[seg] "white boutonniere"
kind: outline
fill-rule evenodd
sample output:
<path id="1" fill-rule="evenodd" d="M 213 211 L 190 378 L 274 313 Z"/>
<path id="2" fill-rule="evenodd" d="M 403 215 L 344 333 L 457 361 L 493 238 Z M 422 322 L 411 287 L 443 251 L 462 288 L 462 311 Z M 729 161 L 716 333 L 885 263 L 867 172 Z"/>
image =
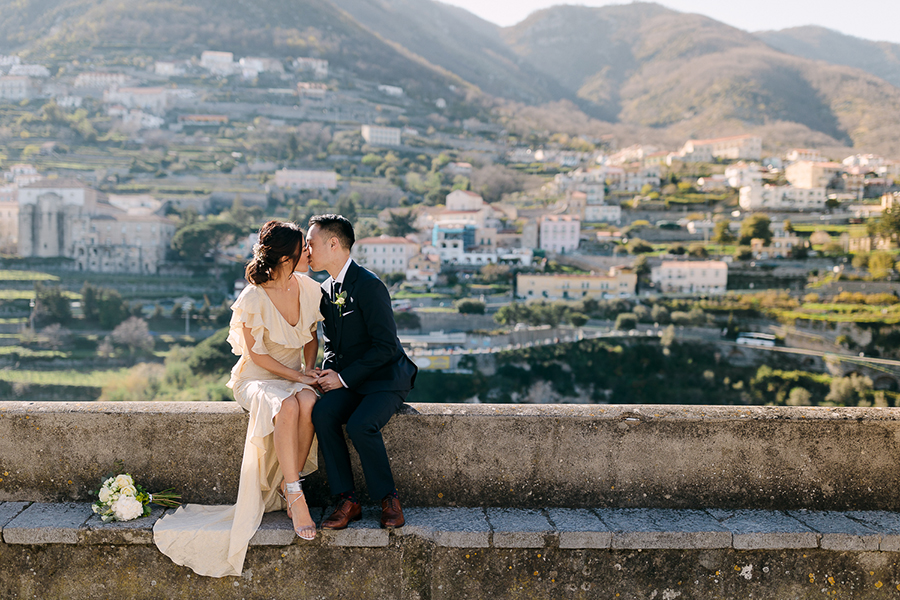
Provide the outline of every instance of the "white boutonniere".
<path id="1" fill-rule="evenodd" d="M 348 300 L 347 291 L 343 291 L 337 295 L 333 301 L 334 306 L 337 308 L 341 317 L 345 315 L 345 310 Z"/>

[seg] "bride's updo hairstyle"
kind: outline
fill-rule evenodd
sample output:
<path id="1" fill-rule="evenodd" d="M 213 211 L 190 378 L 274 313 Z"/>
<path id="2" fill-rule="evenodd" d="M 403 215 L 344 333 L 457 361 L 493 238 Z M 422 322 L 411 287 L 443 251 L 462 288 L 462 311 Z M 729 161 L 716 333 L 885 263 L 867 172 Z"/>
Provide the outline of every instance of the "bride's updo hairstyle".
<path id="1" fill-rule="evenodd" d="M 282 222 L 273 220 L 266 223 L 259 232 L 259 242 L 253 246 L 253 257 L 245 269 L 245 278 L 251 283 L 257 285 L 270 281 L 276 268 L 285 257 L 289 257 L 295 261 L 299 260 L 304 242 L 304 233 L 297 224 L 290 222 Z"/>

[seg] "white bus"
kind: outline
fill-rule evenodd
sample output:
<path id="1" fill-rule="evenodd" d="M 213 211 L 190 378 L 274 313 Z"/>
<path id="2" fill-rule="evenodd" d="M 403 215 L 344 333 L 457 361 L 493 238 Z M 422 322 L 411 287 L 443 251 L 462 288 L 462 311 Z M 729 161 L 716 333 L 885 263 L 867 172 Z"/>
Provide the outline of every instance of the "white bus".
<path id="1" fill-rule="evenodd" d="M 754 332 L 740 332 L 737 337 L 736 343 L 740 344 L 753 346 L 774 347 L 776 344 L 776 336 L 771 334 L 758 333 Z"/>

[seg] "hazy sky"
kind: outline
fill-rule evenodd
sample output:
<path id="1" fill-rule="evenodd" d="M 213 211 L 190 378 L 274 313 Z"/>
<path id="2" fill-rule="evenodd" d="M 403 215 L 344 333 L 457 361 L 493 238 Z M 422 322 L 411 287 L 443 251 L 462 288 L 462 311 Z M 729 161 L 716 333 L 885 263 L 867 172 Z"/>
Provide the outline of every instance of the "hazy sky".
<path id="1" fill-rule="evenodd" d="M 699 13 L 747 31 L 774 30 L 805 25 L 818 25 L 862 38 L 900 43 L 900 0 L 871 0 L 858 4 L 842 0 L 781 0 L 777 2 L 762 2 L 750 0 L 659 0 L 658 3 L 681 12 Z M 439 0 L 446 3 L 460 6 L 485 19 L 503 26 L 508 26 L 519 22 L 536 10 L 559 4 L 578 4 L 592 6 L 630 3 L 622 0 L 589 0 L 568 2 L 549 0 Z"/>

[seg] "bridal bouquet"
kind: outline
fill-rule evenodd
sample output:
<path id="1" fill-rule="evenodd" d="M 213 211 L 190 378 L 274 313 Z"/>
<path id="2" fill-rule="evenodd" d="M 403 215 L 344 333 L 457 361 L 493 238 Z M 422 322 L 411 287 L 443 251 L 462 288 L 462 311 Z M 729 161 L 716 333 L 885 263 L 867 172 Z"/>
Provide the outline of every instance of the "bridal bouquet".
<path id="1" fill-rule="evenodd" d="M 104 522 L 113 521 L 128 521 L 150 514 L 151 510 L 150 504 L 155 504 L 166 507 L 172 508 L 180 505 L 180 496 L 171 489 L 152 494 L 136 483 L 130 474 L 120 474 L 106 479 L 97 493 L 99 500 L 92 505 L 93 512 L 99 515 Z"/>

